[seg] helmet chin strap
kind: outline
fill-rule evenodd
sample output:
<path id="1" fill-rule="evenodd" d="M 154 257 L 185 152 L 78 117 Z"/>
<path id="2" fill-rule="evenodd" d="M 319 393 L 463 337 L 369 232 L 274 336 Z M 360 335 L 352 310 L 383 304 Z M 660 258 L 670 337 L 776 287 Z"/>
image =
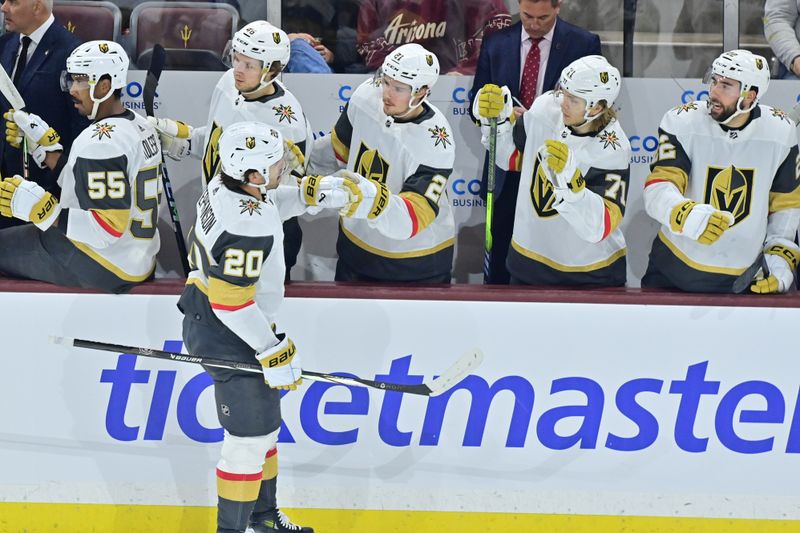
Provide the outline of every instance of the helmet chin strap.
<path id="1" fill-rule="evenodd" d="M 751 106 L 746 110 L 741 108 L 741 104 L 744 102 L 744 97 L 740 96 L 736 104 L 736 110 L 733 114 L 723 121 L 719 122 L 719 124 L 727 126 L 733 119 L 745 113 L 750 112 L 757 104 L 756 99 Z M 711 100 L 707 100 L 707 106 L 709 114 L 711 113 L 711 109 L 712 105 L 710 101 Z"/>
<path id="2" fill-rule="evenodd" d="M 414 111 L 421 106 L 426 99 L 428 94 L 421 98 L 419 102 L 415 104 L 412 104 L 413 100 L 418 96 L 419 92 L 415 93 L 417 94 L 411 96 L 409 100 L 408 106 L 408 110 L 401 114 L 392 116 L 391 118 L 396 119 L 402 119 L 406 117 Z"/>
<path id="3" fill-rule="evenodd" d="M 99 108 L 99 104 L 107 100 L 113 93 L 113 89 L 111 89 L 107 92 L 105 96 L 99 99 L 95 98 L 95 92 L 98 84 L 94 84 L 90 89 L 90 97 L 93 102 L 92 112 L 86 117 L 90 120 L 95 120 L 96 115 Z"/>
<path id="4" fill-rule="evenodd" d="M 262 93 L 266 89 L 273 84 L 280 72 L 276 73 L 276 75 L 268 79 L 269 73 L 269 69 L 267 68 L 260 79 L 259 86 L 255 89 L 251 91 L 247 92 L 240 92 L 246 98 L 256 98 L 264 95 Z"/>

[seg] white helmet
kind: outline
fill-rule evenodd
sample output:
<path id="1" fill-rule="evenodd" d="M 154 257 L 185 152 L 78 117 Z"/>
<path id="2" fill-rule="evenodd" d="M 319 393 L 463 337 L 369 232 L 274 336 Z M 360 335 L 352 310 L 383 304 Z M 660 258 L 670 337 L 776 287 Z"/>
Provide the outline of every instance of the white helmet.
<path id="1" fill-rule="evenodd" d="M 704 78 L 704 83 L 710 83 L 712 75 L 716 75 L 735 80 L 740 82 L 741 86 L 740 96 L 737 102 L 737 111 L 722 123 L 726 124 L 736 116 L 749 111 L 757 105 L 760 98 L 766 93 L 770 79 L 769 65 L 764 57 L 753 53 L 747 50 L 732 50 L 723 53 L 713 61 L 711 68 Z M 756 96 L 751 107 L 747 109 L 742 109 L 741 105 L 746 95 L 751 90 L 757 90 Z"/>
<path id="2" fill-rule="evenodd" d="M 284 157 L 284 146 L 283 137 L 279 131 L 263 123 L 257 122 L 237 122 L 223 130 L 218 142 L 218 149 L 220 157 L 221 170 L 227 175 L 243 183 L 247 183 L 246 172 L 253 170 L 260 172 L 269 183 L 270 169 L 273 165 L 282 161 Z M 262 194 L 266 194 L 268 183 L 258 186 Z"/>
<path id="3" fill-rule="evenodd" d="M 590 116 L 589 111 L 601 101 L 606 101 L 606 106 L 610 108 L 618 97 L 621 85 L 621 77 L 619 71 L 602 56 L 598 55 L 593 55 L 580 58 L 572 62 L 562 71 L 558 85 L 560 89 L 586 100 L 586 109 L 584 117 L 587 122 L 598 118 L 600 114 Z"/>
<path id="4" fill-rule="evenodd" d="M 290 54 L 290 42 L 286 33 L 268 22 L 263 20 L 258 20 L 248 24 L 235 33 L 232 43 L 232 51 L 262 61 L 262 73 L 261 82 L 258 90 L 272 83 L 274 78 L 268 78 L 270 69 L 274 62 L 278 62 L 282 71 L 289 62 Z"/>
<path id="5" fill-rule="evenodd" d="M 409 104 L 418 94 L 422 88 L 426 87 L 430 90 L 437 81 L 439 73 L 439 63 L 436 55 L 417 43 L 410 43 L 399 47 L 385 57 L 380 73 L 394 80 L 407 84 L 411 86 L 411 98 Z M 422 104 L 422 100 L 417 104 L 409 107 L 414 108 Z"/>
<path id="6" fill-rule="evenodd" d="M 84 75 L 88 77 L 89 93 L 94 105 L 91 113 L 88 118 L 94 120 L 99 104 L 109 98 L 116 89 L 125 89 L 127 82 L 127 74 L 129 63 L 128 57 L 121 45 L 112 41 L 96 40 L 79 45 L 66 60 L 66 76 L 77 75 Z M 104 75 L 110 77 L 112 90 L 99 100 L 95 96 L 96 85 Z"/>

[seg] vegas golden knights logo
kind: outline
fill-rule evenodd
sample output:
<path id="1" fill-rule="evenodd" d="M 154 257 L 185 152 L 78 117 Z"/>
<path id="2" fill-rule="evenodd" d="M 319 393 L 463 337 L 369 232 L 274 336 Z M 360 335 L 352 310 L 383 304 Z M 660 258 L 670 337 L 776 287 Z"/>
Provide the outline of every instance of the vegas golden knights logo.
<path id="1" fill-rule="evenodd" d="M 100 51 L 103 53 L 108 53 L 109 49 L 109 47 L 107 43 L 100 43 L 98 46 Z"/>
<path id="2" fill-rule="evenodd" d="M 426 55 L 426 61 L 429 66 L 432 66 L 433 64 L 433 57 L 430 55 Z"/>
<path id="3" fill-rule="evenodd" d="M 599 78 L 600 76 L 600 80 L 603 84 L 608 83 L 609 79 L 609 77 L 608 72 L 601 72 Z"/>
<path id="4" fill-rule="evenodd" d="M 760 58 L 756 58 L 755 61 L 756 67 L 760 70 L 762 70 L 764 66 L 763 63 L 763 62 Z"/>
<path id="5" fill-rule="evenodd" d="M 281 37 L 279 33 L 278 32 L 274 32 L 272 35 L 273 40 L 275 44 L 279 44 L 281 41 Z"/>
<path id="6" fill-rule="evenodd" d="M 530 197 L 534 209 L 540 218 L 550 218 L 559 214 L 553 207 L 553 203 L 555 199 L 553 192 L 553 185 L 547 177 L 538 155 L 534 163 L 534 169 L 530 189 Z"/>
<path id="7" fill-rule="evenodd" d="M 246 143 L 245 141 L 246 146 L 248 149 L 252 149 L 256 146 L 256 142 L 254 137 L 246 137 Z"/>
<path id="8" fill-rule="evenodd" d="M 705 197 L 704 201 L 717 209 L 731 213 L 734 217 L 734 225 L 745 219 L 750 213 L 750 209 L 753 185 L 754 169 L 750 168 L 737 168 L 733 166 L 723 168 L 717 167 L 708 167 L 707 172 Z"/>
<path id="9" fill-rule="evenodd" d="M 362 142 L 359 149 L 355 164 L 355 171 L 366 178 L 382 183 L 386 183 L 389 170 L 389 163 L 379 154 L 377 150 L 370 149 Z"/>

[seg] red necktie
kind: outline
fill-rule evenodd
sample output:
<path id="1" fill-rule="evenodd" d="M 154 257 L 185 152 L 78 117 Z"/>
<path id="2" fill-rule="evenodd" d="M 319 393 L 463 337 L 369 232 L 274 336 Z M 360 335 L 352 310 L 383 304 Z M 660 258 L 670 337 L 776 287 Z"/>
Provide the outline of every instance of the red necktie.
<path id="1" fill-rule="evenodd" d="M 520 88 L 520 99 L 525 108 L 529 108 L 535 98 L 539 72 L 541 54 L 538 46 L 543 38 L 531 38 L 531 47 L 526 58 Z"/>

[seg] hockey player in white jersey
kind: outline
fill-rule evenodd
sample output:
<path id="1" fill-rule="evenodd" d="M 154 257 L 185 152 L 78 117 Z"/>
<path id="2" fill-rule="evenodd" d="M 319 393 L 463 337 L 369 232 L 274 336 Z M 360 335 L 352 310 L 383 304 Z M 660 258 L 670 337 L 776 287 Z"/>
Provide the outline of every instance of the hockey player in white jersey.
<path id="1" fill-rule="evenodd" d="M 277 437 L 281 422 L 279 389 L 294 390 L 301 382 L 300 355 L 291 339 L 276 329 L 277 314 L 284 295 L 283 218 L 300 213 L 310 207 L 343 207 L 350 197 L 341 187 L 342 178 L 312 176 L 303 178 L 302 187 L 278 185 L 287 168 L 282 136 L 275 128 L 262 123 L 244 122 L 226 126 L 219 139 L 220 166 L 218 175 L 212 179 L 198 201 L 196 223 L 190 234 L 189 253 L 191 269 L 179 306 L 184 315 L 183 338 L 189 352 L 235 361 L 252 363 L 257 359 L 263 366 L 263 375 L 211 367 L 205 368 L 213 378 L 219 421 L 225 431 L 220 461 L 217 466 L 218 511 L 217 532 L 313 532 L 311 528 L 293 525 L 277 507 Z"/>
<path id="2" fill-rule="evenodd" d="M 310 125 L 298 100 L 277 78 L 290 59 L 290 43 L 286 33 L 266 21 L 260 20 L 249 23 L 236 33 L 231 44 L 231 69 L 223 74 L 213 91 L 206 126 L 194 128 L 180 121 L 150 118 L 159 130 L 165 154 L 175 159 L 181 159 L 188 155 L 202 159 L 203 186 L 215 176 L 219 168 L 218 138 L 227 126 L 240 121 L 256 121 L 268 124 L 278 129 L 287 141 L 299 149 L 301 162 L 308 158 L 312 136 Z M 284 223 L 287 269 L 294 266 L 303 235 L 295 217 Z"/>
<path id="3" fill-rule="evenodd" d="M 512 239 L 506 262 L 512 284 L 622 286 L 626 280 L 625 241 L 619 226 L 624 214 L 629 177 L 630 145 L 611 107 L 619 93 L 621 80 L 618 70 L 601 56 L 587 56 L 573 62 L 562 71 L 557 90 L 543 93 L 523 116 L 515 120 L 509 88 L 488 84 L 480 89 L 474 101 L 474 114 L 481 117 L 482 142 L 488 147 L 489 118 L 498 118 L 497 165 L 504 170 L 521 171 Z"/>
<path id="4" fill-rule="evenodd" d="M 60 199 L 18 176 L 5 178 L 0 184 L 0 213 L 34 223 L 0 231 L 0 271 L 6 274 L 66 285 L 122 292 L 152 276 L 160 243 L 156 224 L 159 204 L 161 155 L 157 132 L 144 118 L 126 109 L 121 102 L 121 91 L 126 85 L 128 57 L 120 45 L 109 41 L 92 41 L 77 47 L 67 59 L 63 86 L 71 95 L 79 112 L 93 121 L 75 140 L 69 153 L 62 152 L 58 134 L 39 117 L 19 110 L 6 113 L 6 136 L 10 143 L 20 144 L 25 134 L 29 151 L 38 165 L 56 174 L 62 190 Z"/>
<path id="5" fill-rule="evenodd" d="M 342 216 L 337 244 L 338 256 L 335 279 L 339 281 L 407 281 L 449 284 L 451 277 L 455 231 L 453 214 L 446 192 L 447 182 L 453 168 L 455 150 L 451 127 L 444 116 L 427 98 L 438 77 L 439 69 L 437 57 L 418 44 L 408 44 L 400 47 L 387 57 L 375 77 L 356 88 L 329 136 L 316 140 L 310 165 L 325 174 L 341 165 L 363 177 L 354 196 L 354 202 Z"/>
<path id="6" fill-rule="evenodd" d="M 689 102 L 666 112 L 659 127 L 659 146 L 645 185 L 644 197 L 647 213 L 662 225 L 652 246 L 648 268 L 642 282 L 643 287 L 672 287 L 694 292 L 732 292 L 735 280 L 764 255 L 765 270 L 749 287 L 753 293 L 787 292 L 792 285 L 800 256 L 800 250 L 794 241 L 800 219 L 800 197 L 797 138 L 794 122 L 781 110 L 757 103 L 767 90 L 770 78 L 768 62 L 763 57 L 744 50 L 733 50 L 722 54 L 714 61 L 707 80 L 710 84 L 708 102 Z"/>

